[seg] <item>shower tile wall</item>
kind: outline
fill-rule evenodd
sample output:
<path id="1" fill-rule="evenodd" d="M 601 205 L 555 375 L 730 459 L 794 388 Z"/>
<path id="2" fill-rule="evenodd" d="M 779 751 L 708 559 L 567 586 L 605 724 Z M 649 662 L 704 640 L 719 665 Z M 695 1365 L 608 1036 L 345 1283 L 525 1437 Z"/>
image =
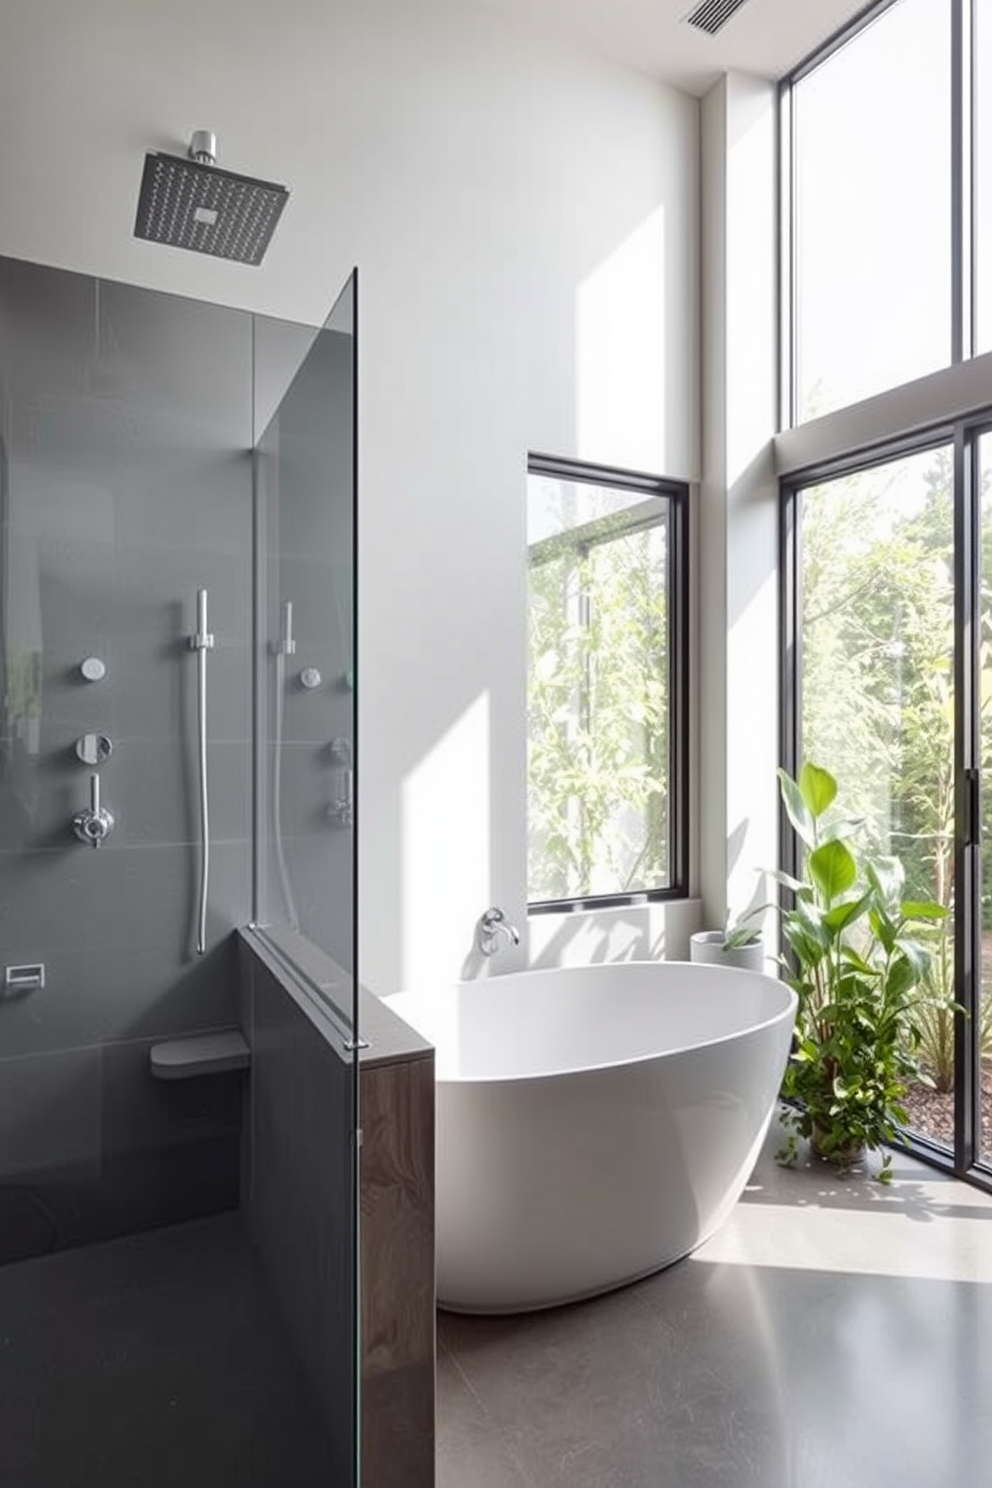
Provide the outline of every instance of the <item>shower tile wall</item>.
<path id="1" fill-rule="evenodd" d="M 157 1038 L 238 1023 L 237 962 L 231 931 L 250 917 L 251 748 L 252 330 L 248 315 L 8 260 L 0 260 L 0 966 L 44 961 L 45 989 L 0 996 L 0 1262 L 234 1205 L 238 1199 L 239 1081 L 226 1077 L 163 1085 L 149 1076 L 149 1046 Z M 195 657 L 189 646 L 198 587 L 208 587 L 215 648 L 208 656 L 212 854 L 207 957 L 194 956 L 198 853 Z M 69 821 L 88 800 L 89 770 L 73 755 L 74 740 L 90 730 L 111 736 L 115 752 L 100 771 L 104 804 L 117 820 L 107 844 L 95 850 L 75 841 Z M 106 678 L 88 684 L 78 670 L 87 655 L 106 662 Z"/>

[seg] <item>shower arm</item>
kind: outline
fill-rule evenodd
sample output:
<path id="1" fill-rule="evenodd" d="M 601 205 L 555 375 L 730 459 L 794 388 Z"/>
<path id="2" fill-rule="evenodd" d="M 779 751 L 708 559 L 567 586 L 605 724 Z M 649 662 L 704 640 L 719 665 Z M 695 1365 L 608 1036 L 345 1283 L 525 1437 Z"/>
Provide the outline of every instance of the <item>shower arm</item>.
<path id="1" fill-rule="evenodd" d="M 207 629 L 207 591 L 204 587 L 197 592 L 197 632 L 190 637 L 190 646 L 197 652 L 198 672 L 198 721 L 199 793 L 201 828 L 201 865 L 199 907 L 196 950 L 198 955 L 204 955 L 206 948 L 206 917 L 209 886 L 210 852 L 209 807 L 207 768 L 207 685 L 206 652 L 214 647 L 214 637 Z"/>

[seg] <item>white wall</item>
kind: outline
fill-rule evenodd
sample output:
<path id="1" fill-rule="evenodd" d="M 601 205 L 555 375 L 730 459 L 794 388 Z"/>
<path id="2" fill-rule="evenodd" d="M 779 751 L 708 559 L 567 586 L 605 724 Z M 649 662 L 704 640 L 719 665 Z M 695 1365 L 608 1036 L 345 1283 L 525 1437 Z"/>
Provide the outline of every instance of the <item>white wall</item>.
<path id="1" fill-rule="evenodd" d="M 145 0 L 39 0 L 10 17 L 0 55 L 0 252 L 313 322 L 322 317 L 352 263 L 360 266 L 361 577 L 359 655 L 362 976 L 375 991 L 458 975 L 470 957 L 475 920 L 494 901 L 520 924 L 525 920 L 525 462 L 530 449 L 689 478 L 698 476 L 698 102 L 631 69 L 568 50 L 495 15 L 433 0 L 297 0 L 290 6 L 247 0 L 238 6 L 178 0 L 164 10 Z M 194 127 L 216 129 L 225 165 L 289 183 L 293 193 L 263 268 L 254 271 L 138 242 L 130 236 L 144 149 L 181 149 Z M 639 944 L 665 945 L 665 914 L 630 917 Z M 544 924 L 538 955 L 570 939 Z"/>
<path id="2" fill-rule="evenodd" d="M 778 506 L 772 439 L 776 426 L 776 334 L 775 87 L 771 84 L 731 73 L 709 92 L 702 103 L 704 439 L 700 510 L 699 627 L 701 666 L 699 733 L 700 807 L 700 885 L 707 924 L 714 927 L 766 897 L 758 870 L 777 866 L 777 784 L 779 699 L 777 662 L 778 590 L 777 562 Z"/>
<path id="3" fill-rule="evenodd" d="M 550 50 L 520 34 L 467 19 L 447 25 L 430 46 L 417 26 L 393 31 L 389 82 L 381 89 L 381 153 L 357 149 L 365 189 L 348 197 L 361 275 L 362 584 L 360 605 L 361 975 L 376 992 L 476 973 L 473 926 L 485 906 L 498 902 L 521 928 L 526 916 L 525 727 L 526 554 L 525 467 L 529 448 L 691 478 L 697 471 L 697 109 L 694 101 L 623 69 Z M 543 922 L 534 955 L 546 960 L 550 926 Z M 527 946 L 499 956 L 498 970 L 524 959 Z"/>

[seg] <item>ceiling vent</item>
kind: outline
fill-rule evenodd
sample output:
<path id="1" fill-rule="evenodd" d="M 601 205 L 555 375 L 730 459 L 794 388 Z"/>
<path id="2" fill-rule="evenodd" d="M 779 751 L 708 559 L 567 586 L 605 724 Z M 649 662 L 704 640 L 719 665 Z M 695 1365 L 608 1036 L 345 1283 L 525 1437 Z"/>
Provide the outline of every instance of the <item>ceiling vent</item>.
<path id="1" fill-rule="evenodd" d="M 689 24 L 711 35 L 717 34 L 739 8 L 744 4 L 746 0 L 703 0 L 685 18 Z"/>

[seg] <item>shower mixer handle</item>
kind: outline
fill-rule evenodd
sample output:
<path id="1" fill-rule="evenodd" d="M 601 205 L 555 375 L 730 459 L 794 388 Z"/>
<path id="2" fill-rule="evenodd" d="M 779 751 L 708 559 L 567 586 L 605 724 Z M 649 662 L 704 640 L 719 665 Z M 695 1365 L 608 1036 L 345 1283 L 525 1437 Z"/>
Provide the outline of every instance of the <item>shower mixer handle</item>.
<path id="1" fill-rule="evenodd" d="M 79 840 L 94 847 L 100 847 L 113 830 L 115 824 L 113 815 L 101 806 L 100 777 L 95 771 L 90 778 L 90 805 L 76 813 L 72 819 L 73 830 Z"/>

